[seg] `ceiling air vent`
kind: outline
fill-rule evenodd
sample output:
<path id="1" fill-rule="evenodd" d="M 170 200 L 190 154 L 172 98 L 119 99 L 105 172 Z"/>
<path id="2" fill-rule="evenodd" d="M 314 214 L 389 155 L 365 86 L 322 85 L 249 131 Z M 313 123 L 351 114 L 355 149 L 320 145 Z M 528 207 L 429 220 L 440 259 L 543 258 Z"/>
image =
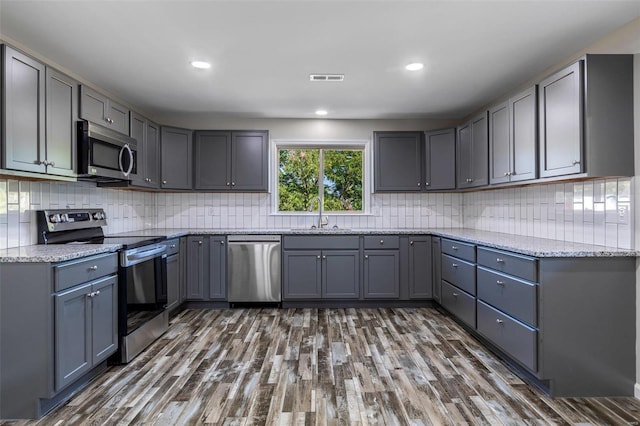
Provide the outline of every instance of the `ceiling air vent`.
<path id="1" fill-rule="evenodd" d="M 310 81 L 325 82 L 339 82 L 344 80 L 344 74 L 310 74 L 309 77 Z"/>

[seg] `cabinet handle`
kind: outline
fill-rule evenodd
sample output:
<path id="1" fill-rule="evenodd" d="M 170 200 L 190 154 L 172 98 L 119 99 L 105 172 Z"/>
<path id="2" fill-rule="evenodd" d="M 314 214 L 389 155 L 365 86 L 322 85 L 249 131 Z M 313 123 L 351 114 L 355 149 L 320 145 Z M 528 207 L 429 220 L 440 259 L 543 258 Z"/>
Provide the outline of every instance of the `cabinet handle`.
<path id="1" fill-rule="evenodd" d="M 235 182 L 233 182 L 232 181 L 231 186 L 235 186 Z"/>
<path id="2" fill-rule="evenodd" d="M 203 244 L 203 241 L 198 241 L 198 244 L 201 245 Z"/>
<path id="3" fill-rule="evenodd" d="M 466 181 L 466 183 L 472 183 L 473 181 L 473 179 L 469 178 L 467 178 Z"/>
<path id="4" fill-rule="evenodd" d="M 55 167 L 55 163 L 54 161 L 50 161 L 49 163 L 48 161 L 48 165 L 52 167 Z"/>
<path id="5" fill-rule="evenodd" d="M 458 247 L 456 246 L 451 246 L 451 249 L 454 250 L 458 250 Z"/>
<path id="6" fill-rule="evenodd" d="M 496 322 L 499 324 L 503 324 L 504 321 L 500 319 L 496 319 Z"/>
<path id="7" fill-rule="evenodd" d="M 317 255 L 317 259 L 320 259 L 322 257 L 319 255 Z"/>
<path id="8" fill-rule="evenodd" d="M 500 258 L 497 258 L 496 261 L 498 263 L 504 263 L 504 259 Z"/>
<path id="9" fill-rule="evenodd" d="M 176 248 L 176 245 L 175 244 L 171 244 L 170 247 L 171 248 Z"/>
<path id="10" fill-rule="evenodd" d="M 98 266 L 96 265 L 92 265 L 94 266 L 91 266 L 87 269 L 90 271 L 94 271 L 98 269 Z"/>
<path id="11" fill-rule="evenodd" d="M 322 259 L 326 259 L 326 256 L 324 255 L 323 254 Z"/>
<path id="12" fill-rule="evenodd" d="M 384 240 L 381 239 L 380 242 L 381 246 L 382 245 L 384 244 Z"/>
<path id="13" fill-rule="evenodd" d="M 220 244 L 223 245 L 226 243 L 224 241 L 220 241 Z"/>
<path id="14" fill-rule="evenodd" d="M 113 124 L 114 122 L 114 120 L 110 118 L 106 118 L 105 120 L 110 124 Z"/>
<path id="15" fill-rule="evenodd" d="M 509 176 L 509 172 L 504 172 L 503 176 L 505 177 Z"/>
<path id="16" fill-rule="evenodd" d="M 90 298 L 91 298 L 95 295 L 94 294 L 92 291 L 91 293 L 87 293 L 86 296 Z"/>
<path id="17" fill-rule="evenodd" d="M 496 284 L 500 286 L 504 286 L 506 284 L 502 281 L 498 280 L 497 279 Z"/>
<path id="18" fill-rule="evenodd" d="M 166 185 L 167 183 L 166 179 L 165 181 L 164 179 L 162 182 L 163 185 Z"/>
<path id="19" fill-rule="evenodd" d="M 369 255 L 365 255 L 364 258 L 367 259 L 369 258 Z"/>
<path id="20" fill-rule="evenodd" d="M 98 296 L 100 294 L 100 290 L 97 290 L 94 294 L 94 296 Z"/>
<path id="21" fill-rule="evenodd" d="M 425 182 L 425 186 L 430 186 L 430 183 L 429 182 Z"/>
<path id="22" fill-rule="evenodd" d="M 457 268 L 458 266 L 458 264 L 454 263 L 452 263 L 452 267 Z"/>
<path id="23" fill-rule="evenodd" d="M 453 294 L 452 292 L 452 296 L 454 297 L 458 297 L 459 295 L 459 294 L 454 292 Z"/>
<path id="24" fill-rule="evenodd" d="M 226 182 L 226 186 L 230 186 L 230 182 Z"/>
<path id="25" fill-rule="evenodd" d="M 418 182 L 417 185 L 419 188 L 421 186 L 420 182 Z"/>
<path id="26" fill-rule="evenodd" d="M 414 241 L 410 241 L 410 245 L 414 245 Z"/>
<path id="27" fill-rule="evenodd" d="M 572 163 L 572 165 L 575 165 L 580 164 L 580 161 L 576 160 L 573 160 Z"/>

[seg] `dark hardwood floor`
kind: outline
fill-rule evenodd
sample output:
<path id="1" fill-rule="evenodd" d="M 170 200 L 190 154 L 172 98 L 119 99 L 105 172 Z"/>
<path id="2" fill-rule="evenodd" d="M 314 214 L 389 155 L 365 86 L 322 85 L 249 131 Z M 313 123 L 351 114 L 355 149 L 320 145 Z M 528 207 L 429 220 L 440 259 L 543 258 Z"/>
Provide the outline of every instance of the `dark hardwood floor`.
<path id="1" fill-rule="evenodd" d="M 155 424 L 159 425 L 198 424 L 240 425 L 257 424 L 335 425 L 339 424 L 438 425 L 602 424 L 619 425 L 640 423 L 640 400 L 633 398 L 603 398 L 551 399 L 523 381 L 447 316 L 429 308 L 415 309 L 285 309 L 187 310 L 174 317 L 169 331 L 129 365 L 111 368 L 68 402 L 39 421 L 18 422 L 14 424 L 70 425 Z"/>

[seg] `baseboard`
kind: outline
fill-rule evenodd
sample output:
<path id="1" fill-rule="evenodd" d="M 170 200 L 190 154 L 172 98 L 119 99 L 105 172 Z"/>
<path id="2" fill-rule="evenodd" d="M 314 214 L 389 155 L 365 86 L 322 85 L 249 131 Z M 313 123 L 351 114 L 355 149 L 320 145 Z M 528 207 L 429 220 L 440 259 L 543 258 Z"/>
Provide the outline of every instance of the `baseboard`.
<path id="1" fill-rule="evenodd" d="M 640 383 L 635 383 L 634 388 L 634 397 L 638 399 L 640 399 Z"/>

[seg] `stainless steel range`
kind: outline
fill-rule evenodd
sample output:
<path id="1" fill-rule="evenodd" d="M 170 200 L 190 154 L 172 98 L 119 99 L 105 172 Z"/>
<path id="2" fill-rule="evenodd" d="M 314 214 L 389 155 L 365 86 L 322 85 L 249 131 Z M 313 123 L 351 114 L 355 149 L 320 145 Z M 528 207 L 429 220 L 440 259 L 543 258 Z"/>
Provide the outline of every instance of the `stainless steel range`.
<path id="1" fill-rule="evenodd" d="M 128 232 L 125 236 L 105 236 L 102 227 L 107 225 L 104 209 L 61 209 L 37 211 L 38 244 L 73 244 L 100 243 L 121 244 L 122 248 L 119 252 L 118 315 L 119 351 L 109 360 L 113 363 L 126 363 L 130 361 L 168 329 L 167 297 L 166 250 L 165 236 L 136 235 Z"/>

